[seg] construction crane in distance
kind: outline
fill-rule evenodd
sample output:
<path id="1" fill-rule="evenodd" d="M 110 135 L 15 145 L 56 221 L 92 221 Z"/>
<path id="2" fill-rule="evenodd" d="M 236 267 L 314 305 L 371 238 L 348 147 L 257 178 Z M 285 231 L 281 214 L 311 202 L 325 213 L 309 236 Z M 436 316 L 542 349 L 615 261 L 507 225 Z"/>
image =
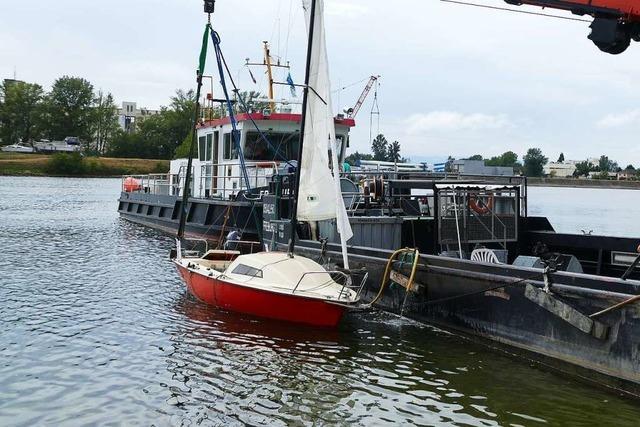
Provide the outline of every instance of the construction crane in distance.
<path id="1" fill-rule="evenodd" d="M 377 76 L 372 75 L 366 85 L 364 89 L 354 107 L 345 110 L 345 114 L 347 114 L 348 118 L 355 118 L 355 117 L 366 99 L 371 89 L 380 77 L 379 75 Z"/>

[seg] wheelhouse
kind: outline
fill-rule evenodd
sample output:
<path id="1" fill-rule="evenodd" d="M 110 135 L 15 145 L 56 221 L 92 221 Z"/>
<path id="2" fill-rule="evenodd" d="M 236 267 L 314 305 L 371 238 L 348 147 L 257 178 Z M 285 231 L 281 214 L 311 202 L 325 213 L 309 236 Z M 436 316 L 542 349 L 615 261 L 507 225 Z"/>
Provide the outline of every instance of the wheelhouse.
<path id="1" fill-rule="evenodd" d="M 266 187 L 271 176 L 277 172 L 280 166 L 288 161 L 297 159 L 300 135 L 301 114 L 265 112 L 261 113 L 246 113 L 237 115 L 237 127 L 244 156 L 246 173 L 250 189 L 254 190 Z M 247 190 L 247 180 L 243 173 L 238 151 L 232 136 L 233 129 L 229 116 L 218 119 L 205 121 L 197 128 L 197 156 L 193 160 L 193 170 L 192 193 L 195 197 L 228 199 L 236 197 L 239 192 Z M 335 120 L 337 145 L 340 161 L 343 161 L 348 144 L 350 128 L 355 125 L 354 120 L 338 116 Z M 187 159 L 179 159 L 171 161 L 170 174 L 174 180 L 170 194 L 181 194 L 187 165 Z"/>

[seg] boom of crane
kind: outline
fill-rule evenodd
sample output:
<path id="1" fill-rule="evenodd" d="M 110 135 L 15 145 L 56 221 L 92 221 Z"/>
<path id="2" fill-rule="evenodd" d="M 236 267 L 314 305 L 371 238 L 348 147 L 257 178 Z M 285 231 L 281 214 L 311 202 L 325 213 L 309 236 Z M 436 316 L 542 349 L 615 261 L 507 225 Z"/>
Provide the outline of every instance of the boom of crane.
<path id="1" fill-rule="evenodd" d="M 519 5 L 524 4 L 557 9 L 567 10 L 577 15 L 591 15 L 594 19 L 591 25 L 592 33 L 588 36 L 601 51 L 612 54 L 619 54 L 623 52 L 629 47 L 631 40 L 640 41 L 640 1 L 636 0 L 505 0 L 508 4 Z"/>
<path id="2" fill-rule="evenodd" d="M 355 118 L 355 117 L 366 99 L 371 89 L 380 76 L 374 76 L 372 75 L 369 80 L 354 107 L 347 109 L 345 112 L 349 118 Z"/>

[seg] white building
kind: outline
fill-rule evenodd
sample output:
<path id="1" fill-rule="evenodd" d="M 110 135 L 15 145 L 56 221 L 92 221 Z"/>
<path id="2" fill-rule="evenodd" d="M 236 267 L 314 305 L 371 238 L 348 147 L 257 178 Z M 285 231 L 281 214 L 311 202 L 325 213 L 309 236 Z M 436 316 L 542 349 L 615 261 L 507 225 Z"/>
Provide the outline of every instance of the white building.
<path id="1" fill-rule="evenodd" d="M 121 108 L 118 108 L 118 121 L 121 128 L 126 132 L 131 133 L 135 131 L 136 123 L 143 120 L 150 115 L 155 115 L 160 113 L 160 110 L 154 110 L 143 108 L 138 109 L 135 102 L 124 101 Z"/>
<path id="2" fill-rule="evenodd" d="M 543 172 L 545 176 L 550 176 L 559 178 L 563 178 L 572 177 L 576 169 L 576 161 L 569 161 L 561 163 L 557 162 L 552 162 L 545 164 Z"/>

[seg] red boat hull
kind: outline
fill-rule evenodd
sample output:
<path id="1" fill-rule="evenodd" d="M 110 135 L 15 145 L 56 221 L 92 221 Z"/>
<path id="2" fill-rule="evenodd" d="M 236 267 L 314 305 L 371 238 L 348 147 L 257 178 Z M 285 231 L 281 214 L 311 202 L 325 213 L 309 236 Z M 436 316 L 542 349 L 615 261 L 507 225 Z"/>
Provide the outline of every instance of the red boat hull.
<path id="1" fill-rule="evenodd" d="M 346 307 L 322 300 L 293 295 L 282 294 L 234 284 L 193 272 L 180 265 L 177 265 L 178 270 L 185 282 L 190 293 L 198 299 L 207 304 L 226 310 L 267 318 L 322 327 L 336 327 L 341 319 Z"/>

